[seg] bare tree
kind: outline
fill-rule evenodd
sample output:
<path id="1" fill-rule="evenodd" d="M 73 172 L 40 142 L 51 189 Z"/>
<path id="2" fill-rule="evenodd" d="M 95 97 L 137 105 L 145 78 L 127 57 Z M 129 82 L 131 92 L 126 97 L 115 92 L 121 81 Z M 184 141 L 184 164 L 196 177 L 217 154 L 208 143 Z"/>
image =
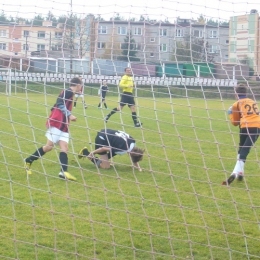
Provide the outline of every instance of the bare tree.
<path id="1" fill-rule="evenodd" d="M 94 17 L 90 15 L 82 19 L 81 19 L 74 15 L 65 19 L 64 23 L 60 24 L 61 28 L 63 29 L 62 33 L 62 37 L 60 37 L 58 44 L 60 45 L 65 57 L 75 58 L 79 58 L 81 59 L 85 57 L 88 52 L 89 54 L 91 47 L 91 36 L 93 33 L 93 21 Z"/>
<path id="2" fill-rule="evenodd" d="M 175 42 L 175 46 L 173 49 L 173 54 L 171 60 L 181 62 L 205 62 L 205 61 L 209 62 L 213 62 L 215 57 L 215 54 L 209 52 L 209 45 L 207 41 L 204 40 L 206 39 L 201 38 L 197 38 L 189 36 L 185 37 L 184 41 L 177 41 Z"/>
<path id="3" fill-rule="evenodd" d="M 112 34 L 109 42 L 103 43 L 105 44 L 104 48 L 105 47 L 104 53 L 102 54 L 101 58 L 114 60 L 118 58 L 121 54 L 121 50 L 120 43 L 117 36 L 114 34 Z"/>

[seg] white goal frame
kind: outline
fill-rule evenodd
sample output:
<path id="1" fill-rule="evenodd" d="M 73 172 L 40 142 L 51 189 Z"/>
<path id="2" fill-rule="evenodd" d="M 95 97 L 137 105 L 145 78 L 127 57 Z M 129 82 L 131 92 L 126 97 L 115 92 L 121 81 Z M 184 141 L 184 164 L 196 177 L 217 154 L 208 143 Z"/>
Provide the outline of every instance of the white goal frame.
<path id="1" fill-rule="evenodd" d="M 0 68 L 0 79 L 1 81 L 5 81 L 6 83 L 6 95 L 7 95 L 11 96 L 12 86 L 12 69 L 8 68 Z"/>

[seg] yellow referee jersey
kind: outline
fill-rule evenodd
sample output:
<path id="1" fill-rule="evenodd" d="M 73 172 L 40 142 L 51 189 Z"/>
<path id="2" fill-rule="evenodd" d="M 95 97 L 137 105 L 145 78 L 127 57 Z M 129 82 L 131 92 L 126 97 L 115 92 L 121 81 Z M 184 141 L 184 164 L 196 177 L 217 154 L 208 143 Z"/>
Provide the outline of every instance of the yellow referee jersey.
<path id="1" fill-rule="evenodd" d="M 132 77 L 127 75 L 124 75 L 121 79 L 119 85 L 122 89 L 123 87 L 123 92 L 128 92 L 133 93 L 134 82 Z"/>

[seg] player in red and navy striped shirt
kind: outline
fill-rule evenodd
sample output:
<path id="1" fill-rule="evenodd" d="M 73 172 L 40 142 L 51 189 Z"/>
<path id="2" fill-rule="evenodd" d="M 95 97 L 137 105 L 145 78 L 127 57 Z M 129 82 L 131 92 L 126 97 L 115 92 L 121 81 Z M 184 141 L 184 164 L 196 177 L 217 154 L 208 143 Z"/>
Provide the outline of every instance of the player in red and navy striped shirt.
<path id="1" fill-rule="evenodd" d="M 62 91 L 58 97 L 56 102 L 51 110 L 51 113 L 46 123 L 47 130 L 46 134 L 47 140 L 47 144 L 38 149 L 29 157 L 25 159 L 25 166 L 27 174 L 31 174 L 31 164 L 36 160 L 43 156 L 46 153 L 52 150 L 55 144 L 59 144 L 60 148 L 59 160 L 61 165 L 61 170 L 59 174 L 60 178 L 72 180 L 76 180 L 76 178 L 70 174 L 67 170 L 68 166 L 68 155 L 67 157 L 69 138 L 69 127 L 70 121 L 76 121 L 77 118 L 71 114 L 72 107 L 73 103 L 73 98 L 75 93 L 79 93 L 82 86 L 82 82 L 80 78 L 73 78 L 70 83 L 70 87 Z"/>

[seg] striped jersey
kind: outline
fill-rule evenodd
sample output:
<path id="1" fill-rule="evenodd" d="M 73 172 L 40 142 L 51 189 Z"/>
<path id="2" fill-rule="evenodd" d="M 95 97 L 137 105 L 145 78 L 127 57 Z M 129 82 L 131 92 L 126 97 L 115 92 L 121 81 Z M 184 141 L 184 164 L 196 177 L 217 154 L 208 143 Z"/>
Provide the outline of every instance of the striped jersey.
<path id="1" fill-rule="evenodd" d="M 67 89 L 62 91 L 58 97 L 56 102 L 51 110 L 51 113 L 46 123 L 47 128 L 51 127 L 55 127 L 63 132 L 68 132 L 68 128 L 70 121 L 69 117 L 71 114 L 73 100 L 73 96 L 74 94 L 70 87 Z"/>

